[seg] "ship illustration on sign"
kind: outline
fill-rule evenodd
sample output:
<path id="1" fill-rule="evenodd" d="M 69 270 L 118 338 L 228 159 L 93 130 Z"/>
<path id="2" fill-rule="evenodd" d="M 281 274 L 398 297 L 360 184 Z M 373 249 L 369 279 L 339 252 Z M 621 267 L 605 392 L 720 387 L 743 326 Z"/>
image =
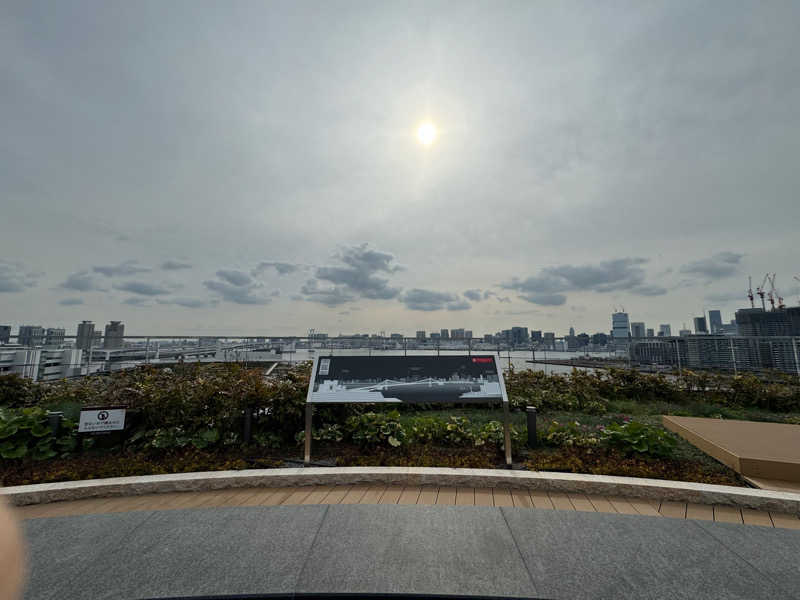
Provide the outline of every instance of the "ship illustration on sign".
<path id="1" fill-rule="evenodd" d="M 407 382 L 388 379 L 373 383 L 366 384 L 362 381 L 354 382 L 341 381 L 334 379 L 322 381 L 315 388 L 312 395 L 314 402 L 340 402 L 344 391 L 351 402 L 393 402 L 418 403 L 423 402 L 452 403 L 475 401 L 479 400 L 485 402 L 488 398 L 502 398 L 499 382 L 480 377 L 475 379 L 446 379 L 428 378 Z"/>

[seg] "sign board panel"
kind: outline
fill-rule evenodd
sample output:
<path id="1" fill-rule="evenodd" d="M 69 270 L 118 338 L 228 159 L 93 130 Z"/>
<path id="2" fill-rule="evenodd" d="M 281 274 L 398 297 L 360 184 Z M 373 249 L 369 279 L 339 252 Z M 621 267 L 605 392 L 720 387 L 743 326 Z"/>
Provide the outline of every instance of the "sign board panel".
<path id="1" fill-rule="evenodd" d="M 93 410 L 81 410 L 80 415 L 78 433 L 89 433 L 122 430 L 124 429 L 126 409 L 95 409 Z"/>
<path id="2" fill-rule="evenodd" d="M 494 355 L 402 356 L 372 356 L 320 356 L 315 361 L 307 401 L 312 404 L 337 403 L 481 403 L 507 401 L 501 369 Z"/>

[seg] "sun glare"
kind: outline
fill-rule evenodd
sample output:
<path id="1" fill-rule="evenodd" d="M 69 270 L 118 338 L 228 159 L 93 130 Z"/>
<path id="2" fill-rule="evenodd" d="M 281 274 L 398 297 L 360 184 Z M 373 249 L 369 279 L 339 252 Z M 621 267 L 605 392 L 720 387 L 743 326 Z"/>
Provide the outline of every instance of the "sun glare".
<path id="1" fill-rule="evenodd" d="M 417 128 L 417 137 L 419 142 L 424 145 L 427 146 L 431 145 L 437 138 L 438 132 L 434 124 L 430 122 L 424 122 Z"/>

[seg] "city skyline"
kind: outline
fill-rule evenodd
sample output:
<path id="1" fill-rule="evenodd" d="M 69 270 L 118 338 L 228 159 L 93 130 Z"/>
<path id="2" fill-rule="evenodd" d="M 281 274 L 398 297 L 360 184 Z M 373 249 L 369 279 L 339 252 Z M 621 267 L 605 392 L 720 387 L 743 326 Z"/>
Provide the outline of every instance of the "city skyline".
<path id="1" fill-rule="evenodd" d="M 0 222 L 0 323 L 74 327 L 80 320 L 124 321 L 129 331 L 209 334 L 235 331 L 290 335 L 312 328 L 346 332 L 390 330 L 400 322 L 408 332 L 469 326 L 474 332 L 493 332 L 515 322 L 553 331 L 604 331 L 613 306 L 624 306 L 636 322 L 679 325 L 715 307 L 728 314 L 746 306 L 747 277 L 757 286 L 766 272 L 778 273 L 778 286 L 790 307 L 797 304 L 796 222 L 800 222 L 798 152 L 800 86 L 793 49 L 800 4 L 705 6 L 690 2 L 545 4 L 465 5 L 457 10 L 445 3 L 345 6 L 268 4 L 210 5 L 200 12 L 185 3 L 108 5 L 77 1 L 64 5 L 33 1 L 1 7 L 5 84 L 0 90 L 0 187 L 4 197 Z"/>

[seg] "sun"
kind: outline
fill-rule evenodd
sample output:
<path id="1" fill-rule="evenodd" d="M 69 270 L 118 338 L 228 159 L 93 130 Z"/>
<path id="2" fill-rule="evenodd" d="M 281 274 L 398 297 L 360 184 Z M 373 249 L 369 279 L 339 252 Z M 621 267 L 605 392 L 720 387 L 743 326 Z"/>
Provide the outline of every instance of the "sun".
<path id="1" fill-rule="evenodd" d="M 435 125 L 429 121 L 421 123 L 417 130 L 417 139 L 422 145 L 429 146 L 435 141 L 438 135 L 438 131 Z"/>

